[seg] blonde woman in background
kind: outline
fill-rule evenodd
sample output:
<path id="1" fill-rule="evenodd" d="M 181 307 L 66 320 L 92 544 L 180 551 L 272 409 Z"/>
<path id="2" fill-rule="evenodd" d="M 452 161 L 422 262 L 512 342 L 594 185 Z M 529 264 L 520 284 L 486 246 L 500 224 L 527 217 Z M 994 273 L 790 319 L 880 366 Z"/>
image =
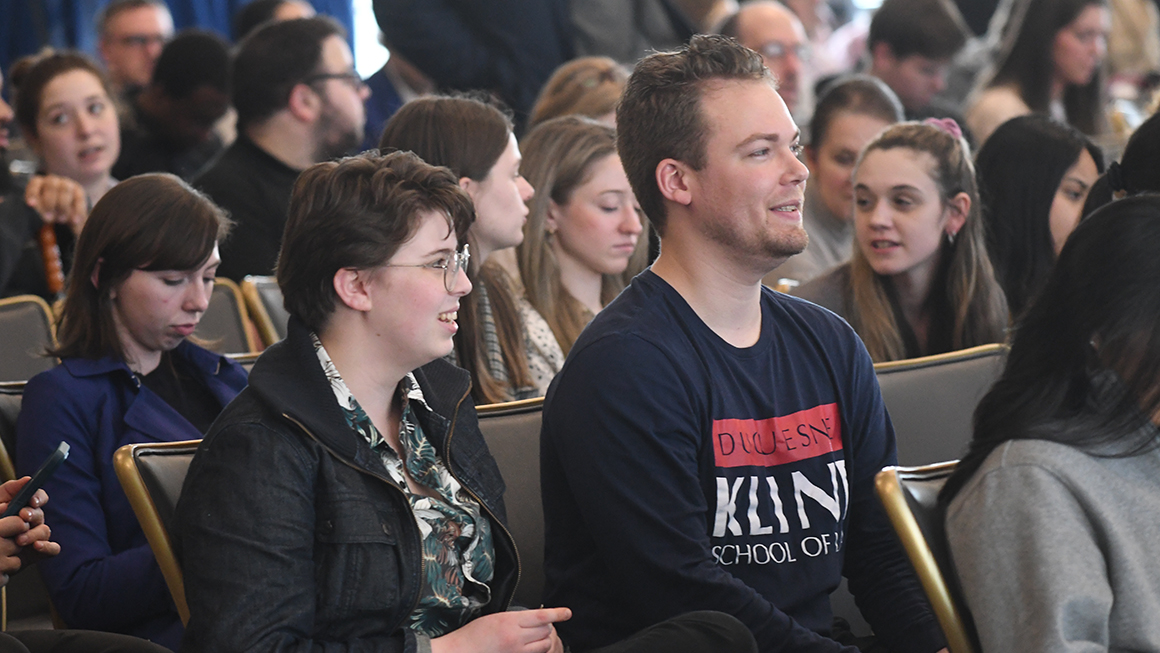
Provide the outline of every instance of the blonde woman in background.
<path id="1" fill-rule="evenodd" d="M 615 125 L 615 109 L 627 82 L 628 72 L 610 57 L 588 56 L 575 59 L 557 68 L 542 89 L 532 109 L 529 128 L 547 120 L 560 116 L 576 114 L 596 119 L 611 125 Z"/>
<path id="2" fill-rule="evenodd" d="M 614 128 L 581 116 L 565 116 L 542 123 L 525 136 L 522 174 L 539 190 L 529 203 L 530 210 L 523 243 L 516 249 L 526 296 L 525 309 L 542 314 L 565 356 L 587 323 L 626 286 L 625 273 L 638 274 L 644 266 L 645 243 L 641 212 L 616 151 Z M 542 359 L 532 374 L 557 373 L 564 360 Z M 531 351 L 528 365 L 533 366 Z"/>

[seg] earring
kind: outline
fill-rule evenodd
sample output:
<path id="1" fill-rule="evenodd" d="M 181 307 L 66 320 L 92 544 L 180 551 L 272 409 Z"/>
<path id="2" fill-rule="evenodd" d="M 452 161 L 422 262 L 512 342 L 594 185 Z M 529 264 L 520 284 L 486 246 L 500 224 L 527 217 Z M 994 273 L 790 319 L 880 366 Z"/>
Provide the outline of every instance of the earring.
<path id="1" fill-rule="evenodd" d="M 545 229 L 547 235 L 550 236 L 556 235 L 555 234 L 557 230 L 555 226 L 549 226 Z"/>
<path id="2" fill-rule="evenodd" d="M 951 232 L 945 232 L 947 239 L 949 245 L 953 246 L 956 238 L 956 234 Z"/>

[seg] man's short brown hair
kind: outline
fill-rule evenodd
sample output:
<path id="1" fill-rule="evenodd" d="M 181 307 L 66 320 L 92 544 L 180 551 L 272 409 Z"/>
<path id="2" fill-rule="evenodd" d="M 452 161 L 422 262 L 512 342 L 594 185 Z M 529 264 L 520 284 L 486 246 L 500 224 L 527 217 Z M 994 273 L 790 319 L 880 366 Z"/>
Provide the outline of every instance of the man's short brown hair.
<path id="1" fill-rule="evenodd" d="M 719 35 L 696 35 L 688 45 L 676 51 L 655 53 L 641 60 L 630 77 L 623 97 L 617 109 L 617 148 L 627 176 L 644 212 L 659 235 L 663 235 L 667 218 L 664 199 L 655 181 L 656 169 L 661 160 L 670 158 L 681 161 L 698 171 L 704 166 L 708 128 L 700 107 L 705 84 L 713 80 L 764 80 L 775 83 L 759 54 L 738 44 L 736 40 Z"/>
<path id="2" fill-rule="evenodd" d="M 446 216 L 449 232 L 453 230 L 462 244 L 475 215 L 473 205 L 449 169 L 428 164 L 411 152 L 396 152 L 383 156 L 371 151 L 353 157 L 317 164 L 300 174 L 294 186 L 288 210 L 288 219 L 278 260 L 276 275 L 286 310 L 315 332 L 324 327 L 339 301 L 332 279 L 342 268 L 373 269 L 386 263 L 420 226 L 422 215 L 431 210 Z"/>

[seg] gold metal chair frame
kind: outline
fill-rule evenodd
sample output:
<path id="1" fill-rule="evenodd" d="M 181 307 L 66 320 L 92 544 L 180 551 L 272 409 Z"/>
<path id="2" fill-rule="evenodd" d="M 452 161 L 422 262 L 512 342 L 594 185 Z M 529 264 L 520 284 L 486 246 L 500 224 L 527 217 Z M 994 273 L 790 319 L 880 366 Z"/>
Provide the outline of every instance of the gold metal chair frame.
<path id="1" fill-rule="evenodd" d="M 876 491 L 930 602 L 940 625 L 947 639 L 950 653 L 976 653 L 962 611 L 953 598 L 951 591 L 927 541 L 907 502 L 902 484 L 903 477 L 920 478 L 940 478 L 945 480 L 957 466 L 957 460 L 919 467 L 886 467 L 877 474 L 875 480 Z"/>
<path id="2" fill-rule="evenodd" d="M 268 347 L 280 339 L 273 322 L 261 299 L 258 287 L 248 277 L 242 281 L 240 288 L 250 315 L 262 339 Z M 261 280 L 267 280 L 271 277 L 254 277 Z"/>
<path id="3" fill-rule="evenodd" d="M 155 503 L 136 464 L 136 453 L 144 449 L 157 452 L 170 450 L 193 453 L 200 443 L 200 439 L 167 443 L 130 444 L 121 447 L 114 453 L 114 467 L 119 480 L 139 521 L 157 561 L 172 596 L 183 625 L 188 625 L 189 611 L 185 596 L 183 574 L 174 552 L 171 537 L 161 519 Z"/>

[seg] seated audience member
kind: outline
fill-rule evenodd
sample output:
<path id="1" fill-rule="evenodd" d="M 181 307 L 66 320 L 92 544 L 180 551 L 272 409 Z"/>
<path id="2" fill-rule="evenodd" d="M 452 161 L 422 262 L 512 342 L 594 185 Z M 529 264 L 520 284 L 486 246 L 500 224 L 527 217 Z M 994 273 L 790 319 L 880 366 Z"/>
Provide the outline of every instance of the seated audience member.
<path id="1" fill-rule="evenodd" d="M 11 81 L 14 87 L 15 116 L 25 139 L 38 158 L 38 175 L 71 179 L 82 187 L 86 210 L 116 183 L 110 172 L 119 152 L 120 135 L 115 106 L 107 81 L 93 62 L 78 52 L 66 51 L 24 58 L 12 67 Z M 8 288 L 55 299 L 64 283 L 60 273 L 67 273 L 71 265 L 72 250 L 87 213 L 73 210 L 64 225 L 56 215 L 54 229 L 44 229 L 17 216 L 17 232 L 11 240 L 22 243 L 24 250 L 14 272 L 18 278 L 10 279 Z M 54 187 L 64 190 L 66 186 L 53 183 Z M 22 210 L 24 219 L 32 217 Z"/>
<path id="2" fill-rule="evenodd" d="M 806 34 L 801 22 L 794 13 L 781 3 L 773 0 L 755 0 L 741 5 L 737 12 L 725 20 L 719 28 L 721 34 L 735 38 L 742 45 L 759 53 L 777 82 L 778 92 L 795 116 L 809 109 L 805 91 L 812 85 L 811 76 L 805 71 L 808 50 Z"/>
<path id="3" fill-rule="evenodd" d="M 116 109 L 109 84 L 103 74 L 87 56 L 75 51 L 62 51 L 22 59 L 13 66 L 9 80 L 15 88 L 14 99 L 16 117 L 24 137 L 38 158 L 39 172 L 67 177 L 79 183 L 85 190 L 89 204 L 94 205 L 116 182 L 110 171 L 120 152 L 120 133 Z"/>
<path id="4" fill-rule="evenodd" d="M 809 236 L 809 243 L 802 253 L 792 256 L 765 279 L 769 286 L 778 287 L 783 278 L 802 284 L 851 259 L 853 244 L 853 185 L 851 179 L 854 166 L 863 147 L 885 128 L 903 119 L 903 110 L 895 94 L 877 78 L 859 75 L 835 80 L 823 90 L 808 128 L 809 142 L 804 148 L 805 162 L 812 176 L 806 188 L 802 223 Z"/>
<path id="5" fill-rule="evenodd" d="M 1005 301 L 987 254 L 975 176 L 969 149 L 953 121 L 898 124 L 879 134 L 863 151 L 854 172 L 854 215 L 857 246 L 850 262 L 799 288 L 795 294 L 827 308 L 846 319 L 862 339 L 875 363 L 946 352 L 1004 340 L 1008 317 Z"/>
<path id="6" fill-rule="evenodd" d="M 529 128 L 550 119 L 567 115 L 583 115 L 615 126 L 615 108 L 623 92 L 628 74 L 624 68 L 610 57 L 579 57 L 559 67 L 548 80 L 536 100 L 531 112 Z"/>
<path id="7" fill-rule="evenodd" d="M 529 348 L 527 361 L 536 383 L 544 392 L 582 330 L 594 316 L 625 287 L 624 272 L 635 262 L 635 274 L 644 268 L 648 239 L 640 237 L 643 230 L 640 209 L 616 152 L 615 129 L 587 118 L 569 115 L 542 123 L 525 136 L 521 169 L 538 192 L 531 198 L 524 240 L 516 249 L 526 298 L 523 302 L 525 324 L 534 324 L 535 313 L 545 320 L 558 347 L 547 352 Z M 551 355 L 560 350 L 564 354 L 556 358 Z"/>
<path id="8" fill-rule="evenodd" d="M 1094 210 L 1117 199 L 1145 192 L 1160 192 L 1160 114 L 1154 114 L 1137 128 L 1128 141 L 1119 162 L 1112 162 L 1091 188 L 1083 209 L 1083 216 L 1091 214 Z"/>
<path id="9" fill-rule="evenodd" d="M 15 117 L 12 108 L 0 97 L 0 297 L 24 294 L 35 294 L 52 301 L 63 285 L 63 265 L 58 246 L 46 253 L 41 245 L 42 239 L 57 242 L 56 229 L 65 227 L 70 238 L 80 231 L 88 212 L 84 189 L 74 180 L 54 175 L 34 176 L 22 187 L 10 172 L 6 155 L 9 144 L 9 126 Z M 54 280 L 49 283 L 50 269 Z M 0 89 L 4 77 L 0 74 Z"/>
<path id="10" fill-rule="evenodd" d="M 0 651 L 7 653 L 91 653 L 97 651 L 104 653 L 165 653 L 167 649 L 140 639 L 108 633 L 65 629 L 61 630 L 29 630 L 0 633 Z M 37 560 L 58 555 L 60 551 L 59 543 L 50 541 L 51 531 L 45 523 L 42 508 L 49 500 L 42 488 L 36 492 L 19 514 L 0 520 L 0 586 L 7 584 L 9 577 Z M 30 478 L 26 477 L 0 484 L 0 511 L 5 510 L 10 502 Z"/>
<path id="11" fill-rule="evenodd" d="M 871 21 L 867 44 L 870 60 L 868 73 L 882 80 L 897 94 L 909 119 L 921 119 L 929 117 L 961 119 L 956 108 L 932 104 L 933 98 L 946 87 L 946 74 L 952 59 L 967 42 L 969 30 L 957 8 L 950 0 L 885 0 L 875 13 Z"/>
<path id="12" fill-rule="evenodd" d="M 152 79 L 131 101 L 131 116 L 126 116 L 121 133 L 121 152 L 113 169 L 113 176 L 122 179 L 148 172 L 170 172 L 188 181 L 224 148 L 221 139 L 214 130 L 215 123 L 226 114 L 230 104 L 229 55 L 227 43 L 213 33 L 194 30 L 184 30 L 165 46 L 157 62 Z"/>
<path id="13" fill-rule="evenodd" d="M 942 492 L 950 550 L 984 651 L 1143 651 L 1160 649 L 1160 630 L 1154 617 L 1160 608 L 1160 575 L 1153 552 L 1160 537 L 1160 386 L 1160 293 L 1155 292 L 1160 266 L 1160 198 L 1153 195 L 1125 199 L 1101 208 L 1079 225 L 1065 245 L 1044 289 L 1018 324 L 1003 374 L 976 409 L 974 436 L 969 451 Z"/>
<path id="14" fill-rule="evenodd" d="M 132 443 L 200 439 L 219 412 L 246 384 L 245 372 L 233 362 L 186 341 L 207 308 L 219 259 L 218 246 L 230 223 L 219 208 L 171 175 L 151 174 L 131 178 L 110 191 L 95 207 L 80 238 L 58 329 L 59 346 L 49 353 L 62 359 L 60 365 L 31 379 L 26 387 L 17 427 L 17 473 L 32 473 L 62 440 L 71 445 L 69 457 L 45 487 L 56 499 L 45 508 L 48 520 L 62 547 L 61 554 L 40 565 L 54 607 L 68 626 L 132 634 L 177 650 L 183 628 L 159 568 L 113 469 L 113 454 L 120 446 Z"/>
<path id="15" fill-rule="evenodd" d="M 302 0 L 253 0 L 234 13 L 233 20 L 233 38 L 235 42 L 241 42 L 260 25 L 270 21 L 281 21 L 314 17 L 316 13 L 312 5 Z"/>
<path id="16" fill-rule="evenodd" d="M 530 310 L 523 315 L 536 323 L 525 323 L 510 274 L 488 259 L 498 252 L 512 249 L 522 241 L 533 189 L 520 174 L 521 157 L 509 118 L 495 107 L 478 100 L 461 97 L 422 97 L 407 104 L 388 121 L 380 141 L 380 148 L 414 152 L 429 164 L 449 167 L 474 203 L 476 219 L 466 237 L 473 257 L 467 272 L 475 290 L 459 302 L 459 329 L 452 359 L 472 374 L 472 396 L 478 405 L 541 396 L 544 392 L 533 379 L 528 363 L 528 351 L 553 350 L 544 354 L 549 361 L 564 358 L 551 338 L 544 338 L 549 329 L 541 316 Z M 527 341 L 528 335 L 541 336 L 535 343 Z"/>
<path id="17" fill-rule="evenodd" d="M 1046 281 L 1057 256 L 1068 236 L 1079 222 L 1089 192 L 1104 169 L 1103 153 L 1078 131 L 1043 115 L 1033 114 L 1012 119 L 998 128 L 979 151 L 975 162 L 988 250 L 996 277 L 1003 289 L 1011 317 L 1016 320 Z"/>
<path id="18" fill-rule="evenodd" d="M 1011 118 L 1033 112 L 1047 114 L 1078 129 L 1088 135 L 1097 135 L 1107 130 L 1106 117 L 1103 113 L 1103 76 L 1100 68 L 1106 52 L 1109 18 L 1105 0 L 1027 0 L 1024 11 L 1012 14 L 1012 24 L 1005 30 L 1007 42 L 1003 43 L 992 74 L 983 77 L 967 108 L 966 121 L 978 142 L 983 143 L 996 128 Z"/>
<path id="19" fill-rule="evenodd" d="M 266 350 L 254 367 L 249 389 L 222 414 L 194 457 L 174 520 L 191 616 L 181 650 L 215 652 L 302 649 L 513 653 L 517 651 L 562 652 L 553 624 L 570 618 L 566 607 L 506 612 L 518 579 L 518 556 L 506 522 L 502 479 L 482 437 L 469 393 L 470 375 L 442 359 L 452 350 L 457 306 L 472 288 L 466 274 L 469 250 L 463 243 L 473 219 L 472 202 L 453 174 L 404 151 L 382 156 L 371 153 L 308 168 L 295 185 L 277 276 L 291 318 L 289 337 Z M 753 651 L 752 636 L 729 616 L 709 617 L 713 630 L 696 633 L 687 617 L 655 629 L 613 651 L 689 650 L 676 645 L 692 640 L 701 651 Z M 749 641 L 730 645 L 726 635 Z"/>
<path id="20" fill-rule="evenodd" d="M 97 17 L 98 51 L 108 73 L 111 84 L 117 98 L 126 100 L 150 82 L 154 68 L 165 44 L 174 34 L 173 20 L 164 0 L 111 0 Z"/>
<path id="21" fill-rule="evenodd" d="M 313 164 L 347 154 L 362 141 L 365 118 L 363 103 L 368 92 L 353 69 L 352 56 L 342 28 L 330 18 L 317 17 L 265 23 L 241 43 L 232 65 L 233 103 L 237 113 L 238 139 L 192 183 L 225 209 L 235 222 L 235 234 L 225 246 L 219 275 L 238 281 L 247 275 L 270 275 L 273 271 L 285 223 L 291 188 L 300 171 Z"/>
<path id="22" fill-rule="evenodd" d="M 762 277 L 807 244 L 800 213 L 808 170 L 798 159 L 797 128 L 759 56 L 726 37 L 702 34 L 678 51 L 649 55 L 636 66 L 618 110 L 618 151 L 636 196 L 661 238 L 661 256 L 593 319 L 573 346 L 546 399 L 541 446 L 547 604 L 570 606 L 574 618 L 560 625 L 561 637 L 575 649 L 595 648 L 687 610 L 711 608 L 736 616 L 754 633 L 760 650 L 856 651 L 829 638 L 833 624 L 829 596 L 844 575 L 880 642 L 893 651 L 934 651 L 945 646 L 938 625 L 874 494 L 873 475 L 896 460 L 893 432 L 877 389 L 870 359 L 852 330 L 828 311 L 761 286 Z"/>

